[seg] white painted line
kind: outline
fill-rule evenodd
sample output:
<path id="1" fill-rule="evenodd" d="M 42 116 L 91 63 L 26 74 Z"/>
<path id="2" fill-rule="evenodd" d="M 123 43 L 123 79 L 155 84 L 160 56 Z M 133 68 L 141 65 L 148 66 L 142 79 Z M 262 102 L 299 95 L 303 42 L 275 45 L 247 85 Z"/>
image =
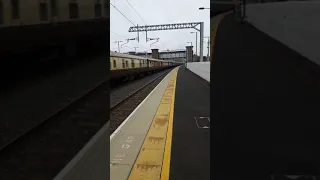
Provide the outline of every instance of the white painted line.
<path id="1" fill-rule="evenodd" d="M 137 110 L 149 97 L 158 87 L 170 74 L 173 70 L 171 70 L 161 81 L 148 95 L 134 110 L 121 124 L 111 135 L 110 138 L 110 140 L 112 140 L 114 136 L 119 132 L 117 131 L 120 131 L 122 127 L 126 124 L 131 117 Z"/>
<path id="2" fill-rule="evenodd" d="M 194 118 L 198 128 L 200 128 L 198 124 L 197 119 L 195 116 Z"/>
<path id="3" fill-rule="evenodd" d="M 200 127 L 198 123 L 198 118 L 201 119 L 207 119 L 210 123 L 210 118 L 208 117 L 197 117 L 199 118 L 194 117 L 197 127 L 201 129 L 210 129 L 210 127 L 206 126 Z"/>

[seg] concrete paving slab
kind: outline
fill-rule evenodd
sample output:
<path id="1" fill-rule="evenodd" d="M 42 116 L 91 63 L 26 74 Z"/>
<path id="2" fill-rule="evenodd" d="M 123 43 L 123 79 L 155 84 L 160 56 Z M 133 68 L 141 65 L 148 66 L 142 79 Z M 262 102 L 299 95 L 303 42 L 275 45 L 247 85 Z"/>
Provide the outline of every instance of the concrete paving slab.
<path id="1" fill-rule="evenodd" d="M 144 152 L 144 157 L 138 158 L 136 163 L 135 165 L 136 167 L 131 171 L 133 172 L 128 179 L 129 180 L 135 180 L 139 179 L 144 180 L 156 180 L 160 179 L 161 169 L 163 154 L 164 150 L 155 150 L 145 149 Z M 145 160 L 148 159 L 148 161 Z"/>
<path id="2" fill-rule="evenodd" d="M 112 147 L 110 147 L 110 162 L 111 166 L 121 164 L 127 165 L 131 165 L 135 162 L 137 154 L 139 152 L 143 142 L 144 142 L 145 136 L 145 135 L 130 134 L 126 134 L 119 137 Z"/>
<path id="3" fill-rule="evenodd" d="M 130 172 L 132 168 L 132 165 L 117 164 L 117 165 L 110 166 L 111 172 L 113 173 L 110 173 L 110 178 L 108 179 L 113 180 L 122 180 L 127 179 L 128 175 Z"/>

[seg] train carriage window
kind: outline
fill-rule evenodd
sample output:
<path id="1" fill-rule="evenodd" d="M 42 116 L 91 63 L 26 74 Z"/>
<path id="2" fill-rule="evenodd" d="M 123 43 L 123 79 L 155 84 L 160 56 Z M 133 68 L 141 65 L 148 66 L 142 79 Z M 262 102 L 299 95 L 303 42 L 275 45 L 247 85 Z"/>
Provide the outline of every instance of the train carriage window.
<path id="1" fill-rule="evenodd" d="M 122 68 L 125 68 L 125 63 L 123 58 L 122 61 Z"/>
<path id="2" fill-rule="evenodd" d="M 97 18 L 102 16 L 102 5 L 100 0 L 95 0 L 95 4 L 94 9 L 95 17 L 97 17 Z"/>
<path id="3" fill-rule="evenodd" d="M 4 10 L 2 2 L 2 0 L 0 0 L 0 25 L 4 23 Z"/>
<path id="4" fill-rule="evenodd" d="M 79 14 L 78 3 L 74 0 L 73 0 L 69 2 L 69 18 L 71 19 L 75 19 L 79 18 Z"/>
<path id="5" fill-rule="evenodd" d="M 142 60 L 139 60 L 140 66 L 141 68 L 142 66 Z"/>
<path id="6" fill-rule="evenodd" d="M 134 61 L 133 59 L 131 60 L 132 68 L 136 67 L 135 66 Z"/>
<path id="7" fill-rule="evenodd" d="M 12 14 L 12 19 L 19 19 L 20 17 L 20 10 L 19 6 L 20 2 L 19 0 L 11 0 L 11 6 L 12 12 L 11 10 Z"/>
<path id="8" fill-rule="evenodd" d="M 41 2 L 39 6 L 39 9 L 40 21 L 48 21 L 48 4 L 45 2 Z"/>
<path id="9" fill-rule="evenodd" d="M 126 68 L 128 68 L 128 60 L 126 60 Z"/>
<path id="10" fill-rule="evenodd" d="M 116 68 L 116 60 L 113 60 L 113 65 L 114 63 L 113 67 Z"/>

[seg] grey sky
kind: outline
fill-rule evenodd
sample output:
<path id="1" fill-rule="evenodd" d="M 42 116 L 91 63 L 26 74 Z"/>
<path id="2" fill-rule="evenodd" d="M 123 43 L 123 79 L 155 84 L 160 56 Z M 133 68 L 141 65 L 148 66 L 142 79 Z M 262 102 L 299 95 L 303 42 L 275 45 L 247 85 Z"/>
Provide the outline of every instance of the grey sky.
<path id="1" fill-rule="evenodd" d="M 109 0 L 114 5 L 129 19 L 135 24 L 145 25 L 145 21 L 149 25 L 177 23 L 194 22 L 204 22 L 204 37 L 210 36 L 210 10 L 199 10 L 199 7 L 210 7 L 210 0 L 128 0 L 129 2 L 144 20 L 141 19 L 125 0 Z M 160 38 L 158 42 L 151 46 L 149 45 L 155 41 L 148 41 L 146 44 L 145 35 L 146 34 L 140 33 L 140 42 L 134 41 L 130 41 L 121 48 L 121 52 L 135 51 L 133 47 L 138 47 L 136 52 L 142 52 L 146 51 L 151 52 L 151 48 L 157 48 L 161 51 L 166 50 L 185 49 L 186 46 L 191 44 L 186 42 L 192 41 L 194 48 L 194 54 L 195 52 L 195 34 L 189 33 L 197 31 L 193 29 L 184 29 L 180 30 L 176 30 L 156 31 L 148 32 L 148 38 Z M 128 30 L 133 25 L 114 8 L 110 4 L 110 49 L 113 51 L 118 51 L 118 47 L 115 41 L 121 41 L 120 46 L 124 43 L 126 38 L 135 38 L 138 34 L 134 32 L 129 33 Z M 204 55 L 207 55 L 207 38 L 204 39 Z M 198 55 L 199 53 L 200 45 L 199 41 L 200 35 L 198 32 Z"/>

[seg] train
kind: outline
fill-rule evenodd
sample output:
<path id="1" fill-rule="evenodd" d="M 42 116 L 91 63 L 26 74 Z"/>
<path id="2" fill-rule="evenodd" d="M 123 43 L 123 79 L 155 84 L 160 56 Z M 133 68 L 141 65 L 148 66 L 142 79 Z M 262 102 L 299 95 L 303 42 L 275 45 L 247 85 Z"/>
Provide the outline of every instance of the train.
<path id="1" fill-rule="evenodd" d="M 142 74 L 148 74 L 156 72 L 162 70 L 178 66 L 183 64 L 182 62 L 170 61 L 151 58 L 147 58 L 139 56 L 132 55 L 115 52 L 110 51 L 110 67 L 111 79 L 117 79 L 129 77 L 133 77 L 138 76 Z"/>
<path id="2" fill-rule="evenodd" d="M 103 47 L 109 38 L 109 14 L 110 12 L 109 1 L 105 0 L 0 0 L 0 58 L 5 55 L 24 53 L 42 54 L 45 52 L 55 52 L 62 56 L 72 57 L 84 49 L 92 47 Z"/>

